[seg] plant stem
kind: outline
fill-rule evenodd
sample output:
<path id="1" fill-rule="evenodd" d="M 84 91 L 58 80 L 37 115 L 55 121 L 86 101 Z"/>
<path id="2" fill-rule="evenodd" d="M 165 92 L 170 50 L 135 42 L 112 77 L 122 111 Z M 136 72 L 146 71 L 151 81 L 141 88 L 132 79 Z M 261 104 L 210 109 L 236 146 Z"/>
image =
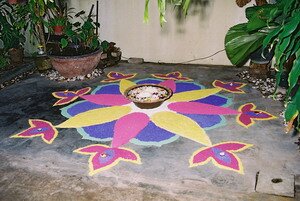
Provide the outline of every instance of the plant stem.
<path id="1" fill-rule="evenodd" d="M 38 22 L 36 26 L 36 27 L 38 34 L 40 46 L 41 44 L 43 47 L 43 51 L 46 52 L 46 43 L 44 34 L 43 25 L 41 22 Z"/>

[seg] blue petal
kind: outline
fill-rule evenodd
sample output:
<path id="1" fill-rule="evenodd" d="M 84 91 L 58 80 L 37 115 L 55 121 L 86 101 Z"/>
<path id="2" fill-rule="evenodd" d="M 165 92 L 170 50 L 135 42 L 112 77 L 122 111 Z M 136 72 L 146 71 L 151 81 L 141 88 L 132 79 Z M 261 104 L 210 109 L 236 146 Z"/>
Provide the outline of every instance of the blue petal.
<path id="1" fill-rule="evenodd" d="M 217 128 L 215 127 L 217 126 L 221 126 L 225 123 L 225 119 L 223 118 L 219 115 L 208 115 L 190 114 L 182 114 L 192 119 L 199 124 L 202 128 L 207 129 Z"/>
<path id="2" fill-rule="evenodd" d="M 154 123 L 150 122 L 149 123 L 135 138 L 136 139 L 131 140 L 132 143 L 140 145 L 149 145 L 160 146 L 164 144 L 167 144 L 174 141 L 178 139 L 179 136 L 173 134 L 156 126 Z"/>
<path id="3" fill-rule="evenodd" d="M 106 150 L 102 153 L 101 153 L 99 158 L 98 159 L 100 164 L 104 164 L 108 163 L 113 159 L 115 158 L 115 151 L 111 149 L 108 149 Z"/>
<path id="4" fill-rule="evenodd" d="M 212 148 L 212 150 L 216 158 L 219 158 L 217 159 L 221 160 L 226 163 L 229 164 L 231 163 L 231 158 L 227 153 L 227 152 L 222 150 L 218 148 L 214 148 L 216 147 Z"/>
<path id="5" fill-rule="evenodd" d="M 61 109 L 62 111 L 63 116 L 68 117 L 68 118 L 76 115 L 80 113 L 81 113 L 94 109 L 105 107 L 105 106 L 100 105 L 87 101 L 80 101 L 75 103 L 74 103 L 69 106 L 66 107 Z"/>
<path id="6" fill-rule="evenodd" d="M 227 105 L 230 101 L 229 99 L 218 95 L 212 95 L 210 96 L 209 96 L 205 98 L 194 101 L 195 102 L 203 103 L 212 105 L 217 106 L 222 106 Z"/>
<path id="7" fill-rule="evenodd" d="M 102 124 L 85 127 L 79 130 L 79 133 L 86 139 L 97 141 L 107 141 L 113 138 L 113 131 L 116 120 L 111 122 L 105 123 Z"/>
<path id="8" fill-rule="evenodd" d="M 163 81 L 156 79 L 141 79 L 143 80 L 139 80 L 135 83 L 140 84 L 157 84 Z"/>
<path id="9" fill-rule="evenodd" d="M 119 84 L 113 83 L 114 84 L 109 84 L 101 86 L 99 86 L 94 90 L 93 90 L 92 94 L 121 94 L 119 88 Z"/>
<path id="10" fill-rule="evenodd" d="M 204 88 L 204 87 L 198 84 L 191 82 L 176 82 L 176 93 L 188 91 L 194 90 L 198 90 Z"/>

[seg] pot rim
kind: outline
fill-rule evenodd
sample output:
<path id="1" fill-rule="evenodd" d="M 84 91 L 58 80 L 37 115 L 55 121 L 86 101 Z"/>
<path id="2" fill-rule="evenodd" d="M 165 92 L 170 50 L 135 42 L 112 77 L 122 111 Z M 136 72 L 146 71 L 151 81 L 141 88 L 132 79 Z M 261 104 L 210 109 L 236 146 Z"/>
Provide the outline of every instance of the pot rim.
<path id="1" fill-rule="evenodd" d="M 50 58 L 59 59 L 74 59 L 86 57 L 95 55 L 99 53 L 102 53 L 103 52 L 101 48 L 93 52 L 86 54 L 75 56 L 61 56 L 48 54 L 46 55 Z"/>

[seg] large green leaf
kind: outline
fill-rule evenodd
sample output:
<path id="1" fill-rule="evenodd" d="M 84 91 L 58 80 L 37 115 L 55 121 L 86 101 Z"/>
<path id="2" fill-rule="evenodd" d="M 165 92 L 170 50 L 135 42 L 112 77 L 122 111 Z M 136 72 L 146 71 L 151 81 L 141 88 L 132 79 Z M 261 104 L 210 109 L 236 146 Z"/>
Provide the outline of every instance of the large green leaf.
<path id="1" fill-rule="evenodd" d="M 144 15 L 144 23 L 147 23 L 149 20 L 149 1 L 151 0 L 145 0 L 145 4 Z"/>
<path id="2" fill-rule="evenodd" d="M 187 14 L 190 4 L 191 0 L 185 0 L 184 3 L 183 7 L 183 11 L 184 15 L 188 15 Z"/>
<path id="3" fill-rule="evenodd" d="M 288 94 L 290 94 L 291 90 L 295 87 L 298 82 L 300 74 L 300 50 L 299 48 L 296 54 L 296 57 L 293 63 L 293 66 L 289 74 L 288 83 L 289 81 L 289 87 L 287 95 Z"/>
<path id="4" fill-rule="evenodd" d="M 280 32 L 281 30 L 282 32 L 282 27 L 278 27 L 274 28 L 273 30 L 273 28 L 269 30 L 272 30 L 265 38 L 263 42 L 263 46 L 264 48 L 268 47 L 272 42 L 273 44 L 274 39 L 277 37 Z"/>
<path id="5" fill-rule="evenodd" d="M 287 104 L 286 109 L 284 114 L 285 118 L 285 120 L 288 122 L 289 121 L 297 115 L 299 115 L 300 111 L 300 90 L 297 91 L 297 92 L 290 102 Z"/>
<path id="6" fill-rule="evenodd" d="M 250 35 L 247 31 L 246 24 L 238 24 L 229 29 L 225 37 L 225 50 L 228 58 L 234 66 L 235 65 L 240 65 L 248 59 L 251 53 L 252 53 L 259 48 L 262 47 L 262 43 L 265 38 L 267 34 L 267 30 L 263 32 L 256 32 Z"/>
<path id="7" fill-rule="evenodd" d="M 270 15 L 275 16 L 277 12 L 276 6 L 272 4 L 265 4 L 267 5 L 259 6 L 248 7 L 245 12 L 246 12 L 246 16 L 248 20 L 247 26 L 247 30 L 250 32 L 255 31 L 267 26 L 270 26 L 270 22 L 273 17 Z"/>

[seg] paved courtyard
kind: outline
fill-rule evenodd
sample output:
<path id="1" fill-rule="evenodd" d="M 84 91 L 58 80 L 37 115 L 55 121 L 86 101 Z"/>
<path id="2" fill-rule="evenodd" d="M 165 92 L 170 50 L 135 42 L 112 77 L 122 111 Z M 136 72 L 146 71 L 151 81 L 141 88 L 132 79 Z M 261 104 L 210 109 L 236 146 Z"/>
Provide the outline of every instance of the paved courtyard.
<path id="1" fill-rule="evenodd" d="M 137 164 L 121 161 L 113 167 L 90 176 L 88 164 L 89 155 L 83 155 L 72 152 L 77 149 L 93 144 L 101 144 L 110 145 L 110 142 L 96 142 L 90 139 L 84 139 L 75 128 L 59 129 L 59 134 L 52 144 L 45 143 L 41 137 L 27 138 L 9 138 L 14 134 L 21 132 L 29 127 L 28 119 L 38 119 L 47 120 L 55 126 L 67 120 L 61 113 L 61 107 L 52 106 L 58 99 L 52 96 L 52 92 L 68 90 L 74 91 L 90 86 L 93 90 L 100 85 L 105 85 L 102 80 L 107 79 L 107 75 L 90 80 L 61 83 L 49 80 L 36 73 L 24 80 L 0 91 L 0 200 L 131 200 L 261 200 L 294 200 L 295 176 L 300 174 L 300 165 L 299 152 L 295 144 L 296 138 L 284 133 L 283 120 L 280 114 L 283 109 L 281 102 L 265 98 L 248 84 L 242 88 L 246 93 L 239 94 L 222 91 L 217 93 L 231 100 L 228 108 L 236 110 L 242 105 L 248 103 L 254 103 L 257 109 L 267 112 L 279 118 L 264 121 L 254 120 L 255 124 L 247 128 L 238 124 L 234 115 L 224 115 L 222 125 L 205 131 L 212 143 L 239 142 L 253 145 L 246 149 L 233 155 L 240 160 L 244 173 L 226 169 L 219 166 L 211 161 L 194 167 L 190 167 L 189 160 L 193 153 L 203 146 L 188 138 L 180 137 L 170 143 L 166 143 L 161 146 L 143 146 L 130 142 L 123 146 L 138 153 L 141 158 L 141 164 Z M 209 88 L 213 88 L 212 84 L 216 79 L 225 82 L 244 82 L 235 75 L 242 69 L 226 67 L 191 65 L 157 64 L 148 63 L 136 64 L 121 63 L 117 66 L 104 69 L 106 74 L 112 71 L 120 72 L 124 74 L 138 73 L 131 81 L 147 78 L 151 78 L 151 74 L 165 74 L 178 71 L 185 77 L 191 78 L 194 82 Z"/>

